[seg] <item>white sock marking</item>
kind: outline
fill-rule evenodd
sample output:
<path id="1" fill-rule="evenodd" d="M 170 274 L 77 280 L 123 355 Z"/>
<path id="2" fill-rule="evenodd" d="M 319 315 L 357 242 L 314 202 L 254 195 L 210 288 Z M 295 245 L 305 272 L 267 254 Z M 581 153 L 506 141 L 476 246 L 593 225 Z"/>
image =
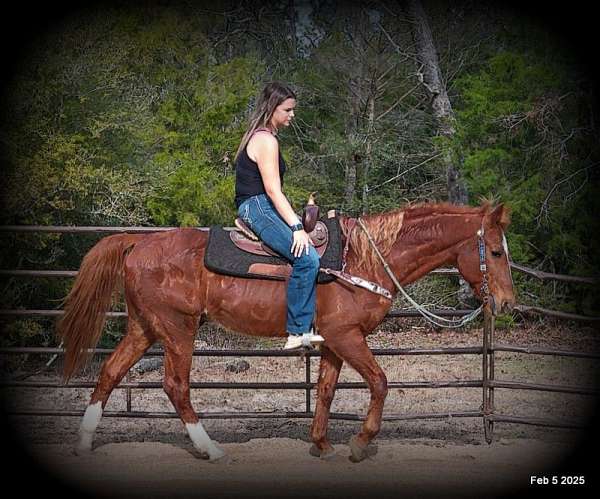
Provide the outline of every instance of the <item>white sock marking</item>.
<path id="1" fill-rule="evenodd" d="M 194 424 L 186 423 L 185 426 L 192 441 L 195 448 L 202 452 L 206 452 L 211 460 L 219 458 L 225 455 L 225 453 L 213 443 L 203 427 L 200 421 Z"/>
<path id="2" fill-rule="evenodd" d="M 101 418 L 102 414 L 102 406 L 100 400 L 94 404 L 88 406 L 86 410 L 80 426 L 79 435 L 80 438 L 77 447 L 80 450 L 84 450 L 91 451 L 94 434 Z"/>

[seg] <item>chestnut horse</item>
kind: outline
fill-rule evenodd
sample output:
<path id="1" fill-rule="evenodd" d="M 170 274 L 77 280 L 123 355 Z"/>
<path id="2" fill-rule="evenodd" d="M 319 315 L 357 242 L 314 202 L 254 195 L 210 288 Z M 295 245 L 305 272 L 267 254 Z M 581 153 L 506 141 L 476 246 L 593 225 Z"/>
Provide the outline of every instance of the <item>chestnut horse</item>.
<path id="1" fill-rule="evenodd" d="M 285 282 L 234 277 L 212 273 L 203 264 L 209 233 L 189 227 L 157 233 L 113 235 L 103 238 L 85 256 L 73 287 L 65 301 L 65 314 L 56 326 L 65 348 L 64 376 L 67 381 L 84 363 L 99 340 L 114 291 L 122 279 L 128 311 L 127 333 L 103 365 L 100 376 L 82 421 L 76 452 L 91 451 L 94 433 L 110 394 L 126 373 L 156 341 L 162 342 L 164 349 L 164 389 L 189 433 L 195 448 L 211 460 L 217 460 L 225 454 L 208 436 L 190 402 L 190 370 L 195 337 L 199 325 L 210 319 L 233 331 L 256 336 L 285 337 L 286 307 Z M 486 201 L 479 207 L 470 207 L 447 204 L 419 204 L 384 213 L 364 216 L 362 221 L 402 286 L 416 281 L 437 267 L 454 264 L 480 299 L 484 289 L 494 310 L 513 307 L 514 298 L 504 232 L 509 222 L 508 210 L 501 204 L 495 207 Z M 390 300 L 364 289 L 336 280 L 318 285 L 316 326 L 325 341 L 322 346 L 315 412 L 311 428 L 312 447 L 309 453 L 324 458 L 331 456 L 334 450 L 327 437 L 329 413 L 341 367 L 345 361 L 365 379 L 370 391 L 370 404 L 360 432 L 349 441 L 353 462 L 367 457 L 367 445 L 379 433 L 387 390 L 386 376 L 367 345 L 366 338 L 384 319 L 391 306 Z M 346 272 L 374 282 L 396 293 L 391 279 L 370 246 L 362 228 L 357 225 L 344 236 L 350 238 Z M 486 279 L 480 267 L 477 232 L 484 228 Z M 346 234 L 349 218 L 340 217 L 340 223 Z"/>

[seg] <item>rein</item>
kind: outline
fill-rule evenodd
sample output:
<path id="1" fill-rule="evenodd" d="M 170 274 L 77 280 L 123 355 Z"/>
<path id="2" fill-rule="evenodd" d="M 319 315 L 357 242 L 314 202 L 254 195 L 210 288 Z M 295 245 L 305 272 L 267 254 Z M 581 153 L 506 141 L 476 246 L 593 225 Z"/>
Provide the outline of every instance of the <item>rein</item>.
<path id="1" fill-rule="evenodd" d="M 481 290 L 484 295 L 482 306 L 481 306 L 459 320 L 448 319 L 434 314 L 428 310 L 411 298 L 401 285 L 376 245 L 361 218 L 358 218 L 358 223 L 365 232 L 370 243 L 383 265 L 386 272 L 389 276 L 396 287 L 403 295 L 424 318 L 433 324 L 440 327 L 453 328 L 458 328 L 471 321 L 480 313 L 490 297 L 487 276 L 487 267 L 485 257 L 485 243 L 484 238 L 483 219 L 481 229 L 477 231 L 480 263 L 480 269 L 483 275 L 482 287 Z"/>

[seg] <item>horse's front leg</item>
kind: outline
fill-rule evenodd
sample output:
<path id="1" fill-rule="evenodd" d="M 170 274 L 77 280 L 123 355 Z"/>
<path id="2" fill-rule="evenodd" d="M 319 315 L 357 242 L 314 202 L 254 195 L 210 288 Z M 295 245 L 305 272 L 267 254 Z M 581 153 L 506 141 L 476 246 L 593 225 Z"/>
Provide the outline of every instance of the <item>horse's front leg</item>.
<path id="1" fill-rule="evenodd" d="M 343 362 L 330 350 L 324 346 L 321 349 L 321 357 L 318 382 L 317 387 L 317 399 L 314 416 L 311 428 L 311 438 L 314 443 L 310 450 L 311 455 L 325 459 L 332 457 L 335 453 L 334 449 L 327 438 L 327 430 L 330 412 L 330 408 L 335 392 L 337 382 Z"/>
<path id="2" fill-rule="evenodd" d="M 383 371 L 376 361 L 366 342 L 365 338 L 360 331 L 356 329 L 342 333 L 327 339 L 327 345 L 336 355 L 355 369 L 365 380 L 370 390 L 371 398 L 366 418 L 359 433 L 350 440 L 349 444 L 352 454 L 349 458 L 354 462 L 361 461 L 376 451 L 376 448 L 367 449 L 368 445 L 380 431 L 384 403 L 387 395 L 387 379 Z"/>

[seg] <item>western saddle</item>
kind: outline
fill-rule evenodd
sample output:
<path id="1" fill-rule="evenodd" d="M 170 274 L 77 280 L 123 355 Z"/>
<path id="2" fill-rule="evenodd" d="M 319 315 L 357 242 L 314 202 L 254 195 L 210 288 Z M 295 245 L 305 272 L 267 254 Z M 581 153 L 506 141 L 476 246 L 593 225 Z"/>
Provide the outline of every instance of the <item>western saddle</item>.
<path id="1" fill-rule="evenodd" d="M 325 253 L 329 239 L 329 235 L 327 227 L 323 222 L 318 220 L 319 216 L 319 207 L 315 203 L 314 197 L 317 192 L 312 192 L 306 205 L 303 211 L 302 220 L 305 229 L 312 241 L 320 257 Z M 239 217 L 235 219 L 235 229 L 230 231 L 230 237 L 233 242 L 240 250 L 257 255 L 282 257 L 257 238 L 258 237 Z"/>

